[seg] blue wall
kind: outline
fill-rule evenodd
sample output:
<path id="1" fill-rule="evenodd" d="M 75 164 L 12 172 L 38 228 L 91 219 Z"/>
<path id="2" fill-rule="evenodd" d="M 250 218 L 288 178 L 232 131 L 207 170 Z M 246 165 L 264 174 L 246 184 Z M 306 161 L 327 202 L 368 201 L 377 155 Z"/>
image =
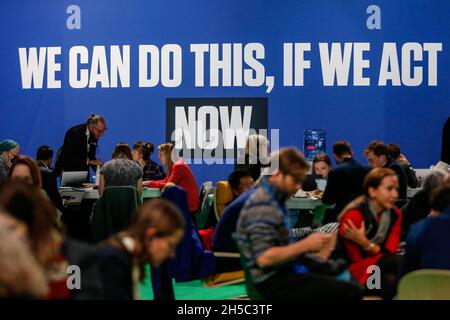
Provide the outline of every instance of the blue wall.
<path id="1" fill-rule="evenodd" d="M 167 97 L 269 97 L 269 128 L 280 128 L 280 146 L 294 145 L 302 149 L 302 133 L 305 128 L 321 128 L 327 131 L 328 151 L 336 139 L 348 139 L 353 145 L 357 158 L 363 161 L 362 150 L 373 138 L 399 144 L 415 167 L 427 167 L 439 160 L 442 127 L 450 112 L 450 63 L 448 47 L 450 34 L 448 19 L 450 4 L 449 0 L 421 1 L 362 1 L 358 0 L 338 1 L 313 0 L 303 1 L 247 1 L 239 0 L 217 1 L 206 0 L 194 1 L 120 1 L 116 0 L 90 1 L 1 1 L 0 9 L 0 139 L 13 138 L 22 145 L 23 153 L 34 156 L 36 148 L 42 144 L 48 144 L 57 149 L 62 143 L 65 130 L 74 125 L 85 121 L 88 114 L 93 112 L 105 115 L 109 129 L 100 142 L 99 157 L 108 161 L 115 143 L 123 141 L 132 143 L 136 140 L 143 139 L 158 144 L 165 141 L 165 102 Z M 188 47 L 192 43 L 235 43 L 259 42 L 265 45 L 266 55 L 264 62 L 266 73 L 276 77 L 275 89 L 267 95 L 264 88 L 236 87 L 199 88 L 194 86 L 194 58 Z M 72 89 L 68 84 L 68 51 L 73 45 L 95 46 L 94 45 L 131 45 L 131 88 Z M 425 83 L 416 87 L 377 86 L 383 42 L 396 42 L 399 49 L 404 42 L 441 42 L 444 48 L 438 55 L 438 85 L 431 87 Z M 350 76 L 348 87 L 323 87 L 318 46 L 318 42 L 371 42 L 371 51 L 365 54 L 371 64 L 365 75 L 371 77 L 371 85 L 367 87 L 354 87 Z M 183 83 L 177 88 L 139 88 L 137 84 L 138 44 L 154 44 L 160 47 L 168 43 L 177 43 L 183 48 Z M 21 82 L 18 47 L 62 46 L 62 54 L 57 60 L 62 63 L 62 89 L 22 89 Z M 311 69 L 306 71 L 304 87 L 282 87 L 283 42 L 311 42 L 312 49 L 308 56 L 311 60 Z M 231 170 L 231 166 L 219 165 L 214 166 L 196 165 L 194 169 L 199 181 L 224 179 Z M 81 30 L 68 30 L 66 26 L 66 9 L 72 3 L 81 7 Z M 366 9 L 372 3 L 381 7 L 381 30 L 368 30 Z"/>

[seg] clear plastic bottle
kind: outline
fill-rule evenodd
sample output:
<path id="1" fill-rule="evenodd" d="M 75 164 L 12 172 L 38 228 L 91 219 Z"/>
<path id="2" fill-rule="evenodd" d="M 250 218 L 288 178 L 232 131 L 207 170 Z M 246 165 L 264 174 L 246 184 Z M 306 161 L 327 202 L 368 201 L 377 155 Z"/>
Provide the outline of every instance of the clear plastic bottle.
<path id="1" fill-rule="evenodd" d="M 308 161 L 312 161 L 316 154 L 325 153 L 326 151 L 326 132 L 321 129 L 308 129 L 304 131 L 304 153 Z"/>
<path id="2" fill-rule="evenodd" d="M 95 186 L 99 186 L 100 176 L 100 166 L 97 166 L 96 170 L 95 179 Z"/>

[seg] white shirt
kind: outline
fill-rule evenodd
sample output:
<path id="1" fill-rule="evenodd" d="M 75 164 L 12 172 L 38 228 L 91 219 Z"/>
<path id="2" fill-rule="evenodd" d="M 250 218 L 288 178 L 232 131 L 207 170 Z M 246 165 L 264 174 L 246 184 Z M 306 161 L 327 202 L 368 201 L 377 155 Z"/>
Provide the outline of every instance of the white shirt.
<path id="1" fill-rule="evenodd" d="M 90 147 L 89 140 L 90 136 L 90 132 L 87 126 L 86 132 L 86 136 L 87 150 L 87 154 L 89 154 Z M 87 165 L 89 163 L 89 159 L 87 156 L 87 163 L 86 161 Z"/>

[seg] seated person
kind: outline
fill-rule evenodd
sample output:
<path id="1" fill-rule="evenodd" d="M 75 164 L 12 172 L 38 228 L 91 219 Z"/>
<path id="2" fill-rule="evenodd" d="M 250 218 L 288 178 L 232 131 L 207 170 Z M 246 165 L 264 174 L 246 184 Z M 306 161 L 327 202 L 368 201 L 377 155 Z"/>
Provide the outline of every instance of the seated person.
<path id="1" fill-rule="evenodd" d="M 38 165 L 41 174 L 42 180 L 42 189 L 44 189 L 52 202 L 59 211 L 63 212 L 65 210 L 61 196 L 58 190 L 57 182 L 57 178 L 55 172 L 50 168 L 52 167 L 53 151 L 51 147 L 44 145 L 38 148 L 36 156 L 36 161 Z"/>
<path id="2" fill-rule="evenodd" d="M 47 291 L 47 282 L 43 270 L 39 265 L 30 250 L 27 243 L 22 239 L 26 230 L 13 228 L 21 223 L 0 207 L 0 300 L 5 299 L 40 299 L 44 298 Z"/>
<path id="3" fill-rule="evenodd" d="M 342 253 L 349 263 L 349 272 L 366 288 L 369 295 L 379 295 L 385 299 L 393 299 L 397 285 L 396 278 L 398 272 L 398 262 L 396 254 L 399 244 L 401 233 L 401 222 L 402 218 L 401 211 L 394 206 L 398 196 L 398 179 L 396 174 L 393 170 L 386 168 L 376 168 L 367 175 L 364 182 L 364 189 L 365 195 L 354 200 L 345 207 L 340 216 L 339 237 L 340 235 Z M 368 289 L 366 283 L 370 273 L 367 269 L 375 264 L 381 271 L 381 289 L 373 290 Z"/>
<path id="4" fill-rule="evenodd" d="M 0 206 L 4 207 L 7 214 L 11 216 L 9 229 L 20 235 L 29 248 L 40 267 L 44 270 L 47 287 L 45 294 L 45 299 L 54 300 L 72 299 L 81 300 L 102 299 L 102 292 L 98 278 L 98 271 L 95 257 L 96 249 L 87 244 L 72 240 L 67 238 L 55 229 L 54 222 L 56 218 L 56 211 L 54 207 L 36 187 L 22 181 L 10 181 L 0 189 Z M 68 282 L 72 283 L 67 272 L 67 265 L 78 265 L 82 271 L 80 275 L 81 289 L 72 290 L 67 286 Z"/>
<path id="5" fill-rule="evenodd" d="M 447 174 L 445 171 L 433 170 L 423 181 L 421 190 L 416 193 L 402 208 L 403 217 L 402 224 L 402 231 L 405 236 L 408 233 L 410 226 L 416 222 L 423 219 L 427 217 L 431 210 L 430 201 L 430 197 L 433 191 L 442 184 Z"/>
<path id="6" fill-rule="evenodd" d="M 113 186 L 134 186 L 140 194 L 142 191 L 142 177 L 143 173 L 142 169 L 138 163 L 132 160 L 131 151 L 128 144 L 119 144 L 115 147 L 111 160 L 105 163 L 100 172 L 99 193 L 101 196 L 105 188 Z"/>
<path id="7" fill-rule="evenodd" d="M 328 175 L 332 168 L 331 161 L 327 154 L 323 153 L 324 154 L 319 154 L 314 157 L 313 162 L 312 170 L 312 174 L 307 176 L 302 184 L 302 191 L 316 191 L 313 193 L 317 196 L 321 196 L 324 190 L 320 189 L 321 188 L 317 185 L 316 178 L 324 179 L 328 179 Z"/>
<path id="8" fill-rule="evenodd" d="M 39 190 L 46 198 L 51 200 L 46 191 L 43 187 L 41 174 L 39 169 L 35 161 L 29 157 L 23 156 L 18 156 L 15 160 L 9 172 L 9 178 L 14 181 L 23 181 L 31 185 L 35 188 Z M 55 222 L 57 226 L 61 226 L 61 219 L 63 211 L 60 211 L 58 207 L 56 207 L 57 214 L 57 218 Z"/>
<path id="9" fill-rule="evenodd" d="M 153 188 L 158 188 L 163 189 L 166 184 L 170 182 L 183 188 L 187 192 L 189 210 L 192 216 L 196 213 L 199 208 L 199 189 L 193 173 L 189 166 L 173 152 L 174 148 L 174 144 L 169 143 L 159 145 L 158 150 L 158 157 L 161 163 L 166 167 L 167 177 L 161 180 L 155 180 L 145 181 L 143 185 Z"/>
<path id="10" fill-rule="evenodd" d="M 294 242 L 291 237 L 289 215 L 285 203 L 288 198 L 296 193 L 309 168 L 306 158 L 296 148 L 282 148 L 271 156 L 271 162 L 279 164 L 277 168 L 271 170 L 270 175 L 262 177 L 258 182 L 253 192 L 245 203 L 238 221 L 236 234 L 241 253 L 244 257 L 256 289 L 266 299 L 330 299 L 334 298 L 355 299 L 361 299 L 362 291 L 360 287 L 354 284 L 336 279 L 337 273 L 332 272 L 318 271 L 314 266 L 307 263 L 306 254 L 313 252 L 317 253 L 316 259 L 322 261 L 324 265 L 334 245 L 334 237 L 330 234 L 323 234 L 315 233 L 302 240 Z"/>
<path id="11" fill-rule="evenodd" d="M 232 235 L 236 230 L 236 225 L 242 208 L 247 200 L 255 190 L 249 183 L 251 177 L 246 177 L 242 176 L 239 180 L 240 182 L 239 186 L 234 189 L 233 193 L 235 196 L 234 200 L 226 207 L 216 226 L 212 246 L 213 251 L 218 252 L 237 252 L 235 241 L 232 237 Z M 300 239 L 312 233 L 328 233 L 335 232 L 338 227 L 338 223 L 328 223 L 319 228 L 313 229 L 309 227 L 305 228 L 295 228 L 291 229 L 294 237 Z M 232 181 L 240 175 L 244 175 L 246 171 L 236 170 L 230 175 L 229 180 L 231 186 L 236 183 Z"/>
<path id="12" fill-rule="evenodd" d="M 132 152 L 132 156 L 133 160 L 139 163 L 143 169 L 143 181 L 154 180 L 160 180 L 165 178 L 166 176 L 161 166 L 150 158 L 154 151 L 154 145 L 151 143 L 144 143 L 139 141 L 134 144 Z"/>
<path id="13" fill-rule="evenodd" d="M 388 155 L 393 159 L 399 161 L 403 168 L 405 172 L 407 179 L 407 183 L 408 187 L 413 188 L 418 188 L 419 186 L 419 181 L 413 168 L 409 161 L 406 158 L 401 152 L 400 148 L 398 145 L 394 144 L 389 144 L 387 145 L 388 151 Z"/>
<path id="14" fill-rule="evenodd" d="M 363 185 L 364 179 L 370 169 L 362 165 L 353 158 L 353 153 L 349 142 L 343 140 L 339 140 L 333 146 L 333 152 L 337 165 L 328 173 L 327 184 L 322 197 L 322 201 L 324 204 L 331 205 L 335 204 L 335 207 L 333 211 L 327 210 L 324 220 L 324 223 L 332 222 L 336 221 L 337 217 L 341 211 L 350 201 L 363 194 Z"/>
<path id="15" fill-rule="evenodd" d="M 158 267 L 166 260 L 174 256 L 178 244 L 183 237 L 185 221 L 179 209 L 169 201 L 162 199 L 156 199 L 146 203 L 139 208 L 129 228 L 125 231 L 112 236 L 99 250 L 100 278 L 104 288 L 105 298 L 111 300 L 126 300 L 139 299 L 139 286 L 145 275 L 144 264 L 148 263 L 153 267 Z"/>
<path id="16" fill-rule="evenodd" d="M 448 245 L 450 242 L 450 184 L 447 183 L 442 185 L 433 191 L 431 198 L 431 212 L 429 217 L 418 222 L 412 225 L 408 234 L 405 252 L 402 262 L 401 274 L 403 275 L 412 271 L 420 269 L 441 269 L 450 270 L 450 252 Z"/>
<path id="17" fill-rule="evenodd" d="M 213 243 L 213 251 L 220 252 L 238 252 L 232 235 L 236 229 L 236 225 L 239 215 L 240 210 L 245 200 L 242 202 L 244 198 L 239 201 L 234 201 L 237 199 L 243 194 L 247 193 L 247 191 L 251 189 L 254 183 L 253 179 L 247 171 L 241 170 L 237 170 L 232 172 L 228 178 L 228 181 L 231 187 L 234 196 L 234 200 L 230 204 L 224 211 L 215 229 Z"/>
<path id="18" fill-rule="evenodd" d="M 40 191 L 47 196 L 45 190 L 42 190 L 42 180 L 40 172 L 38 167 L 35 161 L 29 157 L 23 156 L 18 156 L 15 160 L 9 171 L 8 176 L 10 180 L 17 181 L 21 181 L 25 182 Z"/>
<path id="19" fill-rule="evenodd" d="M 238 158 L 236 163 L 235 170 L 241 170 L 248 171 L 252 177 L 254 181 L 257 181 L 261 175 L 263 169 L 270 165 L 269 158 L 270 153 L 269 146 L 269 142 L 265 135 L 258 134 L 252 134 L 247 137 L 244 154 L 243 157 Z"/>
<path id="20" fill-rule="evenodd" d="M 17 142 L 9 139 L 0 142 L 0 183 L 6 181 L 9 170 L 14 160 L 20 153 L 20 147 Z"/>
<path id="21" fill-rule="evenodd" d="M 383 142 L 378 140 L 374 140 L 368 145 L 364 151 L 366 157 L 371 168 L 378 168 L 382 167 L 391 169 L 397 174 L 399 183 L 399 199 L 403 200 L 407 199 L 407 177 L 402 165 L 399 161 L 394 159 L 389 156 L 387 146 Z"/>
<path id="22" fill-rule="evenodd" d="M 228 181 L 232 191 L 233 195 L 233 200 L 235 199 L 245 192 L 253 187 L 254 183 L 254 181 L 252 177 L 249 172 L 242 170 L 234 170 L 236 171 L 232 172 L 228 178 Z"/>
<path id="23" fill-rule="evenodd" d="M 327 154 L 323 153 L 324 154 L 319 154 L 314 157 L 313 162 L 312 174 L 315 176 L 319 176 L 325 179 L 328 178 L 328 175 L 332 168 L 331 160 Z"/>

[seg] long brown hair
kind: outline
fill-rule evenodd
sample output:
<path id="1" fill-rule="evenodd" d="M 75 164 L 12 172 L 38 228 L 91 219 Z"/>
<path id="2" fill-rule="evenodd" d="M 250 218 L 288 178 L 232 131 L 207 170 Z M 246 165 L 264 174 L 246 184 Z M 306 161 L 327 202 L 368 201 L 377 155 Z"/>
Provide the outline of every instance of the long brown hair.
<path id="1" fill-rule="evenodd" d="M 338 216 L 338 221 L 340 221 L 343 215 L 348 211 L 358 206 L 362 203 L 366 201 L 370 198 L 369 193 L 369 189 L 372 188 L 377 189 L 381 184 L 384 178 L 389 177 L 387 176 L 392 176 L 396 177 L 396 173 L 392 169 L 386 168 L 375 168 L 370 171 L 365 178 L 363 185 L 364 195 L 358 197 L 346 205 L 344 209 L 343 209 Z"/>
<path id="2" fill-rule="evenodd" d="M 3 185 L 0 191 L 0 205 L 4 207 L 10 215 L 27 225 L 29 242 L 31 249 L 39 263 L 44 267 L 52 263 L 55 255 L 54 251 L 55 237 L 56 232 L 55 228 L 57 215 L 55 207 L 43 195 L 40 190 L 24 182 L 18 181 L 9 181 Z"/>
<path id="3" fill-rule="evenodd" d="M 9 215 L 6 211 L 0 208 L 0 271 L 0 298 L 30 297 L 31 298 L 43 298 L 47 291 L 47 282 L 45 277 L 43 268 L 39 265 L 26 242 L 22 239 L 15 236 L 12 231 L 2 224 L 2 220 L 7 219 L 15 219 Z"/>
<path id="4" fill-rule="evenodd" d="M 128 144 L 124 143 L 121 143 L 117 144 L 114 150 L 112 155 L 112 159 L 120 158 L 125 159 L 132 160 L 132 156 L 130 148 Z"/>
<path id="5" fill-rule="evenodd" d="M 158 151 L 162 153 L 165 157 L 166 161 L 165 168 L 166 166 L 167 175 L 170 175 L 173 165 L 172 152 L 174 148 L 174 145 L 171 143 L 166 143 L 158 146 Z"/>
<path id="6" fill-rule="evenodd" d="M 30 171 L 33 182 L 32 184 L 39 189 L 43 188 L 42 187 L 42 179 L 40 171 L 36 163 L 32 158 L 25 156 L 18 156 L 11 167 L 8 174 L 8 177 L 11 178 L 13 172 L 16 166 L 20 165 L 24 165 L 28 167 Z"/>
<path id="7" fill-rule="evenodd" d="M 146 162 L 148 162 L 150 158 L 154 151 L 154 145 L 151 143 L 145 143 L 141 141 L 137 141 L 133 146 L 133 149 L 137 151 L 138 153 L 142 154 L 143 160 Z"/>
<path id="8" fill-rule="evenodd" d="M 115 247 L 124 249 L 124 246 L 121 240 L 128 235 L 140 244 L 143 248 L 141 251 L 136 257 L 139 263 L 140 275 L 141 281 L 144 275 L 143 270 L 145 263 L 147 263 L 145 246 L 148 241 L 146 233 L 149 228 L 154 228 L 158 231 L 153 237 L 167 237 L 172 235 L 179 230 L 184 230 L 185 225 L 185 221 L 183 216 L 179 209 L 172 203 L 165 199 L 154 199 L 145 203 L 141 206 L 133 217 L 131 224 L 125 232 L 113 236 L 106 242 Z"/>

